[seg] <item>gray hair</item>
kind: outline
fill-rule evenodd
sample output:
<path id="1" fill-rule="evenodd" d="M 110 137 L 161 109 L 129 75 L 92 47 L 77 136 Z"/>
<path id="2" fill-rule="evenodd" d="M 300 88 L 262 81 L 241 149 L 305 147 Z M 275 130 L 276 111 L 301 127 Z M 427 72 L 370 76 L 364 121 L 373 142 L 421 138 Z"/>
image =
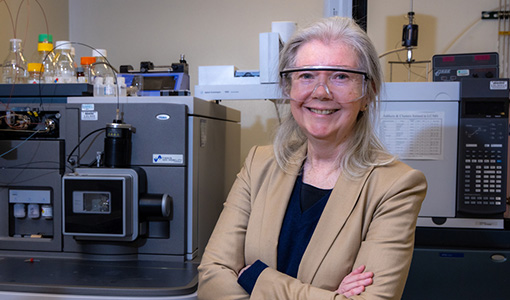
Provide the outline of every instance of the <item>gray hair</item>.
<path id="1" fill-rule="evenodd" d="M 368 167 L 389 164 L 396 158 L 388 153 L 376 135 L 373 126 L 378 114 L 378 101 L 377 97 L 382 84 L 383 76 L 377 53 L 367 34 L 351 18 L 331 17 L 319 21 L 295 33 L 286 44 L 280 55 L 279 71 L 295 66 L 296 56 L 301 46 L 311 41 L 316 40 L 326 43 L 339 41 L 351 47 L 357 56 L 358 60 L 358 69 L 365 71 L 368 76 L 367 93 L 366 97 L 367 109 L 359 114 L 354 128 L 354 132 L 348 141 L 348 146 L 343 154 L 339 152 L 337 162 L 347 176 L 354 177 L 360 177 Z M 283 117 L 274 137 L 274 150 L 276 159 L 279 165 L 284 171 L 288 171 L 291 164 L 302 163 L 292 160 L 296 150 L 307 142 L 307 138 L 298 125 L 288 109 Z M 287 75 L 280 78 L 280 86 L 283 95 L 289 95 L 291 87 L 291 82 Z"/>

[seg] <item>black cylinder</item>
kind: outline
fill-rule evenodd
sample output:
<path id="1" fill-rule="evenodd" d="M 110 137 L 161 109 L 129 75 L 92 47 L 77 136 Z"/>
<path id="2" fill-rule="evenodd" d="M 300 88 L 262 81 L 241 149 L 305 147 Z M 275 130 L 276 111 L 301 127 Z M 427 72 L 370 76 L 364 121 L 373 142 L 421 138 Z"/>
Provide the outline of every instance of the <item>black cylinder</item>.
<path id="1" fill-rule="evenodd" d="M 131 141 L 132 129 L 131 125 L 127 124 L 117 123 L 109 123 L 106 127 L 106 134 L 104 142 L 105 160 L 105 166 L 115 168 L 129 167 L 131 162 Z"/>
<path id="2" fill-rule="evenodd" d="M 145 194 L 140 196 L 139 203 L 139 212 L 142 216 L 149 217 L 149 216 L 156 217 L 161 217 L 168 218 L 171 214 L 171 206 L 172 198 L 167 194 Z"/>
<path id="3" fill-rule="evenodd" d="M 402 45 L 404 47 L 413 47 L 417 46 L 418 42 L 418 25 L 414 24 L 408 24 L 403 26 Z"/>

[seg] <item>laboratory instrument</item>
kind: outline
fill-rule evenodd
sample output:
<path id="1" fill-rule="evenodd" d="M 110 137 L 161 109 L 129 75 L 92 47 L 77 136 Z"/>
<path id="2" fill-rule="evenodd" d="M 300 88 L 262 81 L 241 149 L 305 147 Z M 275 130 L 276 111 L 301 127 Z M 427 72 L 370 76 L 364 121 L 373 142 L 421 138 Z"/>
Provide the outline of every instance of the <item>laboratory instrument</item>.
<path id="1" fill-rule="evenodd" d="M 506 209 L 508 149 L 508 79 L 488 79 L 480 78 L 453 82 L 385 83 L 381 98 L 381 112 L 378 133 L 382 141 L 390 151 L 411 166 L 424 172 L 428 182 L 428 190 L 418 218 L 417 227 L 456 228 L 477 228 L 504 229 L 504 213 Z"/>
<path id="2" fill-rule="evenodd" d="M 60 297 L 64 299 L 99 299 L 110 297 L 137 299 L 195 299 L 197 286 L 197 265 L 239 167 L 240 115 L 238 111 L 192 97 L 142 97 L 118 99 L 110 97 L 71 97 L 63 96 L 43 97 L 48 102 L 40 103 L 40 96 L 12 97 L 9 108 L 0 111 L 0 197 L 5 200 L 0 203 L 3 212 L 0 217 L 0 299 L 21 299 L 28 297 Z M 66 84 L 53 86 L 84 86 Z M 25 92 L 17 89 L 15 95 Z"/>
<path id="3" fill-rule="evenodd" d="M 487 52 L 485 53 L 470 53 L 448 54 L 442 54 L 434 55 L 432 59 L 433 67 L 433 81 L 459 81 L 465 78 L 499 78 L 499 54 L 496 52 Z"/>
<path id="4" fill-rule="evenodd" d="M 278 72 L 279 54 L 284 44 L 284 37 L 290 37 L 297 25 L 293 22 L 287 22 L 283 27 L 280 22 L 272 32 L 259 33 L 259 70 L 239 70 L 234 65 L 216 66 L 199 66 L 198 71 L 198 84 L 195 88 L 195 95 L 203 99 L 212 100 L 249 99 L 279 99 L 282 97 L 278 86 L 279 76 Z"/>
<path id="5" fill-rule="evenodd" d="M 124 77 L 128 92 L 128 94 L 135 94 L 139 96 L 186 96 L 190 95 L 189 65 L 182 54 L 179 62 L 164 66 L 155 66 L 153 62 L 149 61 L 140 62 L 140 71 L 134 71 L 132 65 L 121 65 L 120 70 L 119 77 Z"/>

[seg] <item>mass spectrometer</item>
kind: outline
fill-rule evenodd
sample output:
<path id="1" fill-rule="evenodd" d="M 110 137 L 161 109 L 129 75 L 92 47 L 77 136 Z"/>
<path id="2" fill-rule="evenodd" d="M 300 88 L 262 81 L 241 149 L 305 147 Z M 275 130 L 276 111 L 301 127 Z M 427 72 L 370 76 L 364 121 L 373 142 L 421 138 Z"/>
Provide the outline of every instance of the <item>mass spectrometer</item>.
<path id="1" fill-rule="evenodd" d="M 158 97 L 131 97 L 119 100 L 112 97 L 69 97 L 59 103 L 42 103 L 39 98 L 10 98 L 11 103 L 0 111 L 0 195 L 2 212 L 0 216 L 0 299 L 21 299 L 21 292 L 44 297 L 62 297 L 66 299 L 98 299 L 102 297 L 129 297 L 133 299 L 193 299 L 197 286 L 197 263 L 222 208 L 222 204 L 239 168 L 240 115 L 238 111 L 190 96 Z"/>

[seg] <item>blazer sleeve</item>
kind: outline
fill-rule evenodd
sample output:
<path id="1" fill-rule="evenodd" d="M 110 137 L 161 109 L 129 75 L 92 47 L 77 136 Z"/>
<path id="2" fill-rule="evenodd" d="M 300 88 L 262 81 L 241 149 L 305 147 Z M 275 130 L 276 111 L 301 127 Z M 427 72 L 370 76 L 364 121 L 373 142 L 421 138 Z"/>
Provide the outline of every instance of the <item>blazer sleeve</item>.
<path id="1" fill-rule="evenodd" d="M 249 299 L 249 296 L 243 288 L 237 283 L 238 273 L 245 265 L 244 250 L 246 231 L 251 209 L 251 203 L 250 170 L 256 147 L 253 147 L 249 153 L 242 169 L 238 174 L 225 203 L 222 211 L 206 247 L 198 269 L 199 275 L 198 299 L 217 299 L 228 300 Z"/>
<path id="2" fill-rule="evenodd" d="M 366 288 L 366 294 L 372 299 L 400 299 L 404 289 L 412 258 L 414 247 L 416 223 L 421 206 L 426 194 L 427 184 L 425 177 L 421 171 L 410 169 L 391 184 L 377 192 L 367 192 L 368 197 L 373 197 L 374 203 L 367 204 L 373 208 L 370 221 L 366 227 L 368 228 L 355 261 L 355 266 L 366 265 L 368 270 L 374 271 L 374 284 Z"/>
<path id="3" fill-rule="evenodd" d="M 352 247 L 359 247 L 351 262 L 353 266 L 366 265 L 368 271 L 374 271 L 374 281 L 372 285 L 367 287 L 365 292 L 349 299 L 400 299 L 404 287 L 413 253 L 414 237 L 416 221 L 426 190 L 426 181 L 424 175 L 418 171 L 412 169 L 390 182 L 386 179 L 383 173 L 375 176 L 380 178 L 368 183 L 361 193 L 360 198 L 366 198 L 366 201 L 359 201 L 366 213 L 365 217 L 357 214 L 354 218 L 361 217 L 366 224 L 359 234 L 364 236 L 360 245 Z M 267 267 L 260 275 L 251 294 L 252 299 L 291 299 L 295 300 L 316 299 L 348 299 L 334 292 L 316 287 L 319 282 L 305 283 Z M 340 257 L 349 253 L 336 253 L 334 248 L 326 255 Z M 350 239 L 341 239 L 340 243 L 349 243 Z M 352 230 L 349 226 L 341 230 Z M 325 259 L 319 257 L 315 259 Z"/>

